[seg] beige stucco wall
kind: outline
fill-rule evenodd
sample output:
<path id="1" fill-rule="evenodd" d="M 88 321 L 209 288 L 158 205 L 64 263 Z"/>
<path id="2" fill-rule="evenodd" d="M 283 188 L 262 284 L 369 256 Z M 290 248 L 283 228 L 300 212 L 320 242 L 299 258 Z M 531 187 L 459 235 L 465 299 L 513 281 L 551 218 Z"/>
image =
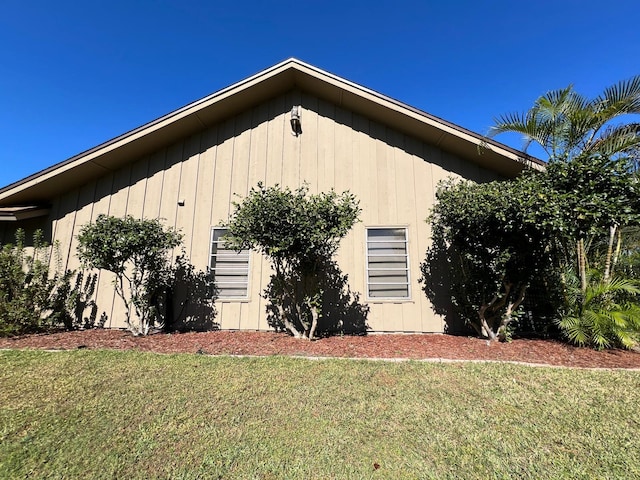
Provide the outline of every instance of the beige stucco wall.
<path id="1" fill-rule="evenodd" d="M 296 187 L 307 181 L 312 193 L 334 188 L 338 191 L 349 190 L 360 199 L 362 210 L 361 221 L 343 241 L 338 254 L 338 261 L 343 271 L 348 274 L 350 287 L 365 299 L 365 226 L 408 226 L 411 287 L 411 300 L 397 302 L 369 302 L 368 325 L 375 331 L 440 332 L 444 328 L 442 319 L 434 314 L 418 283 L 419 268 L 429 241 L 429 229 L 425 221 L 438 181 L 448 176 L 484 181 L 495 178 L 494 174 L 380 124 L 304 93 L 291 92 L 256 107 L 218 125 L 138 160 L 125 167 L 57 198 L 51 208 L 51 238 L 61 246 L 64 267 L 77 268 L 76 237 L 81 226 L 102 214 L 156 218 L 177 229 L 184 235 L 185 248 L 193 263 L 200 269 L 208 267 L 210 228 L 227 219 L 234 199 L 238 200 L 260 181 L 268 185 L 277 184 Z M 217 302 L 217 320 L 223 329 L 267 329 L 265 301 L 260 295 L 269 280 L 269 264 L 255 253 L 251 259 L 249 300 Z M 113 293 L 110 274 L 101 272 L 97 300 L 100 312 L 105 311 L 109 317 L 108 327 L 123 327 L 122 306 Z M 302 105 L 302 134 L 297 137 L 290 134 L 289 113 L 293 105 Z"/>

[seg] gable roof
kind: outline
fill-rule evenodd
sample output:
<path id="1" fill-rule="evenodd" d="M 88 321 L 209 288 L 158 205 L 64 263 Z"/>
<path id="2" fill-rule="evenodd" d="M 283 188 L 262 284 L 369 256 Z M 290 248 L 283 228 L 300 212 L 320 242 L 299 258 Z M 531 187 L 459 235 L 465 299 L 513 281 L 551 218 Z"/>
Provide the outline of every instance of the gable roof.
<path id="1" fill-rule="evenodd" d="M 43 204 L 58 195 L 87 181 L 117 169 L 127 163 L 181 138 L 214 125 L 218 122 L 277 95 L 296 89 L 311 94 L 429 143 L 508 177 L 514 176 L 527 167 L 542 168 L 543 162 L 524 153 L 386 96 L 295 59 L 291 58 L 221 90 L 59 163 L 0 189 L 0 206 Z"/>

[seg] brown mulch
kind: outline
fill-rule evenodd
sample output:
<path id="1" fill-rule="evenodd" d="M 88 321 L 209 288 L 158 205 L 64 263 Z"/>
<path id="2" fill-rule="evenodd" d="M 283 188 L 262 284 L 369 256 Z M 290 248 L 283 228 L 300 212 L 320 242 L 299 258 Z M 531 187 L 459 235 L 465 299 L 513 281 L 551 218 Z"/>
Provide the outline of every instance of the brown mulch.
<path id="1" fill-rule="evenodd" d="M 393 334 L 334 337 L 324 338 L 311 342 L 295 339 L 283 333 L 263 332 L 218 331 L 198 333 L 153 334 L 146 337 L 134 337 L 128 331 L 118 330 L 97 329 L 91 330 L 30 335 L 12 338 L 0 338 L 0 349 L 39 349 L 70 350 L 83 348 L 148 351 L 162 353 L 201 353 L 215 355 L 278 355 L 334 357 L 432 359 L 512 361 L 563 366 L 597 368 L 640 368 L 640 352 L 620 350 L 596 351 L 591 349 L 574 347 L 558 341 L 546 340 L 517 339 L 509 343 L 492 343 L 476 338 L 438 334 Z"/>

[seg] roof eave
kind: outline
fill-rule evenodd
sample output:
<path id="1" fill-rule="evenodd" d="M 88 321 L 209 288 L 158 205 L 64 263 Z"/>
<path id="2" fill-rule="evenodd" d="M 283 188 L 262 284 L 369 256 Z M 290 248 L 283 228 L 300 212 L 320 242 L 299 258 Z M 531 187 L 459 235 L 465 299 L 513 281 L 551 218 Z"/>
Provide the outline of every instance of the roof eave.
<path id="1" fill-rule="evenodd" d="M 0 222 L 13 222 L 46 216 L 49 212 L 49 208 L 37 206 L 27 206 L 23 207 L 0 207 Z"/>

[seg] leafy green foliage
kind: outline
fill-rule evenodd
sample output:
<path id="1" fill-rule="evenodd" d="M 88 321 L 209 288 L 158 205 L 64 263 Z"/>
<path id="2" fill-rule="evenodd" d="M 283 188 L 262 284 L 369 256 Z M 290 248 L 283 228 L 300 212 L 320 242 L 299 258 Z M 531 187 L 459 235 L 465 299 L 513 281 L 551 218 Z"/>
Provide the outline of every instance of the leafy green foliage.
<path id="1" fill-rule="evenodd" d="M 627 278 L 631 278 L 640 279 L 640 226 L 635 226 L 631 227 L 627 227 L 621 231 L 621 237 L 624 238 L 624 245 L 620 244 L 620 253 L 617 267 L 617 272 Z"/>
<path id="2" fill-rule="evenodd" d="M 141 220 L 129 216 L 118 218 L 112 216 L 100 215 L 94 223 L 87 224 L 82 227 L 78 236 L 78 256 L 86 267 L 107 270 L 115 274 L 115 290 L 124 303 L 126 310 L 126 324 L 133 333 L 146 335 L 154 323 L 163 323 L 164 319 L 159 307 L 165 293 L 171 282 L 170 251 L 180 244 L 181 236 L 173 230 L 165 230 L 158 220 L 145 219 Z"/>
<path id="3" fill-rule="evenodd" d="M 498 117 L 489 133 L 490 137 L 506 132 L 522 133 L 525 140 L 525 149 L 533 142 L 538 143 L 547 153 L 551 161 L 565 161 L 579 156 L 602 155 L 608 157 L 624 156 L 634 152 L 640 145 L 640 123 L 625 123 L 618 125 L 611 125 L 613 120 L 626 114 L 640 114 L 640 76 L 636 76 L 626 81 L 622 81 L 604 90 L 602 94 L 593 99 L 588 99 L 574 91 L 571 85 L 563 89 L 549 92 L 537 99 L 531 109 L 525 113 L 512 113 Z"/>
<path id="4" fill-rule="evenodd" d="M 564 235 L 570 241 L 600 234 L 612 225 L 624 226 L 638 223 L 640 219 L 638 204 L 640 197 L 640 185 L 632 170 L 631 162 L 625 158 L 615 160 L 610 157 L 599 155 L 579 156 L 565 162 L 553 162 L 548 165 L 545 174 L 541 177 L 550 189 L 558 194 L 557 200 L 562 206 Z"/>
<path id="5" fill-rule="evenodd" d="M 4 245 L 0 251 L 0 335 L 11 335 L 35 332 L 41 330 L 49 325 L 47 311 L 50 305 L 50 298 L 55 286 L 55 281 L 49 279 L 49 246 L 44 242 L 42 231 L 38 231 L 34 234 L 32 252 L 28 254 L 25 244 L 25 235 L 23 230 L 19 229 L 16 233 L 16 243 Z"/>
<path id="6" fill-rule="evenodd" d="M 640 304 L 632 300 L 640 294 L 640 285 L 635 281 L 624 278 L 614 278 L 609 281 L 593 280 L 588 282 L 586 290 L 581 289 L 577 278 L 569 271 L 565 285 L 566 299 L 565 306 L 566 310 L 562 312 L 558 324 L 568 339 L 575 344 L 582 346 L 591 346 L 598 349 L 617 347 L 632 348 L 640 339 Z"/>
<path id="7" fill-rule="evenodd" d="M 624 259 L 637 250 L 626 245 L 622 232 L 640 224 L 640 192 L 637 173 L 640 147 L 640 123 L 613 124 L 620 116 L 640 114 L 640 75 L 605 89 L 603 93 L 592 99 L 581 96 L 570 86 L 565 89 L 549 92 L 538 99 L 526 114 L 509 114 L 498 118 L 488 136 L 493 136 L 505 132 L 516 132 L 524 135 L 526 148 L 532 141 L 537 143 L 549 154 L 549 163 L 543 178 L 548 188 L 556 192 L 564 212 L 562 229 L 555 231 L 554 240 L 563 247 L 563 255 L 559 257 L 557 273 L 569 269 L 574 272 L 560 276 L 565 279 L 576 277 L 579 282 L 579 295 L 573 294 L 570 282 L 560 282 L 558 287 L 566 300 L 562 309 L 565 316 L 558 324 L 569 339 L 579 344 L 588 344 L 601 348 L 613 345 L 631 346 L 627 328 L 636 328 L 634 322 L 620 321 L 620 311 L 635 311 L 638 297 L 625 294 L 629 303 L 623 306 L 615 300 L 620 290 L 614 296 L 595 294 L 610 283 L 614 283 L 614 269 L 619 265 L 623 267 L 617 274 L 629 272 L 630 263 Z M 605 329 L 584 327 L 588 325 L 597 326 L 605 323 L 609 326 Z M 598 266 L 598 274 L 588 272 Z"/>
<path id="8" fill-rule="evenodd" d="M 104 312 L 99 319 L 97 307 L 92 297 L 95 291 L 97 275 L 69 270 L 61 273 L 59 264 L 53 273 L 50 265 L 56 263 L 50 259 L 51 246 L 44 242 L 42 231 L 36 231 L 33 238 L 33 247 L 26 248 L 24 230 L 18 229 L 15 244 L 4 245 L 0 253 L 0 335 L 10 335 L 32 333 L 61 327 L 68 330 L 99 327 L 103 326 L 106 320 Z"/>
<path id="9" fill-rule="evenodd" d="M 234 203 L 235 210 L 227 226 L 229 233 L 226 238 L 228 247 L 239 251 L 243 249 L 254 249 L 270 259 L 275 272 L 266 294 L 279 313 L 279 318 L 288 330 L 296 337 L 313 338 L 320 315 L 323 295 L 322 278 L 333 267 L 332 258 L 338 247 L 340 241 L 349 231 L 357 220 L 360 210 L 356 198 L 347 192 L 338 194 L 334 191 L 313 195 L 309 194 L 306 185 L 293 191 L 279 186 L 267 187 L 259 183 L 240 204 Z"/>
<path id="10" fill-rule="evenodd" d="M 512 181 L 481 184 L 447 182 L 437 192 L 437 203 L 430 218 L 433 226 L 433 243 L 427 253 L 427 261 L 422 266 L 425 290 L 435 304 L 444 287 L 436 282 L 445 279 L 451 283 L 452 299 L 457 312 L 482 335 L 493 339 L 492 329 L 499 338 L 512 320 L 515 308 L 531 283 L 545 285 L 549 297 L 561 300 L 556 308 L 573 319 L 556 323 L 571 341 L 594 346 L 632 346 L 628 330 L 634 328 L 635 322 L 610 322 L 610 328 L 603 330 L 609 336 L 609 341 L 577 340 L 584 338 L 566 330 L 567 326 L 576 324 L 575 318 L 584 318 L 579 312 L 593 310 L 591 305 L 566 303 L 590 298 L 586 291 L 597 289 L 612 278 L 614 267 L 621 257 L 628 266 L 627 255 L 638 249 L 624 249 L 620 238 L 616 250 L 613 236 L 626 226 L 638 225 L 640 218 L 636 205 L 640 196 L 639 185 L 627 160 L 593 155 L 550 164 L 544 172 L 529 172 Z M 584 270 L 591 264 L 600 268 L 600 275 L 592 274 L 593 285 L 581 282 L 581 296 L 571 294 L 566 269 L 580 264 L 577 255 L 582 252 Z M 617 302 L 598 302 L 600 310 L 635 312 L 637 297 L 629 297 L 624 308 Z M 438 273 L 443 261 L 447 262 L 446 273 Z M 444 261 L 442 253 L 445 249 L 450 259 Z M 615 333 L 616 325 L 620 325 L 620 333 Z"/>
<path id="11" fill-rule="evenodd" d="M 228 225 L 229 231 L 227 238 L 228 245 L 236 249 L 248 248 L 257 250 L 273 260 L 297 259 L 301 260 L 332 256 L 338 248 L 340 240 L 346 235 L 357 220 L 360 212 L 357 201 L 354 196 L 346 192 L 340 195 L 333 191 L 310 196 L 306 185 L 293 191 L 279 186 L 265 187 L 262 183 L 258 183 L 257 188 L 252 188 L 248 196 L 239 204 L 234 202 L 235 210 Z"/>
<path id="12" fill-rule="evenodd" d="M 440 185 L 436 195 L 437 201 L 428 220 L 432 225 L 432 244 L 427 252 L 427 260 L 421 265 L 422 279 L 425 291 L 437 308 L 442 299 L 438 296 L 450 285 L 451 298 L 457 313 L 481 335 L 491 339 L 506 338 L 510 324 L 516 317 L 517 310 L 524 299 L 529 285 L 535 277 L 543 274 L 551 266 L 554 247 L 549 233 L 562 227 L 562 205 L 554 199 L 556 193 L 546 187 L 535 173 L 528 173 L 512 182 L 494 182 L 478 184 L 448 180 Z"/>

